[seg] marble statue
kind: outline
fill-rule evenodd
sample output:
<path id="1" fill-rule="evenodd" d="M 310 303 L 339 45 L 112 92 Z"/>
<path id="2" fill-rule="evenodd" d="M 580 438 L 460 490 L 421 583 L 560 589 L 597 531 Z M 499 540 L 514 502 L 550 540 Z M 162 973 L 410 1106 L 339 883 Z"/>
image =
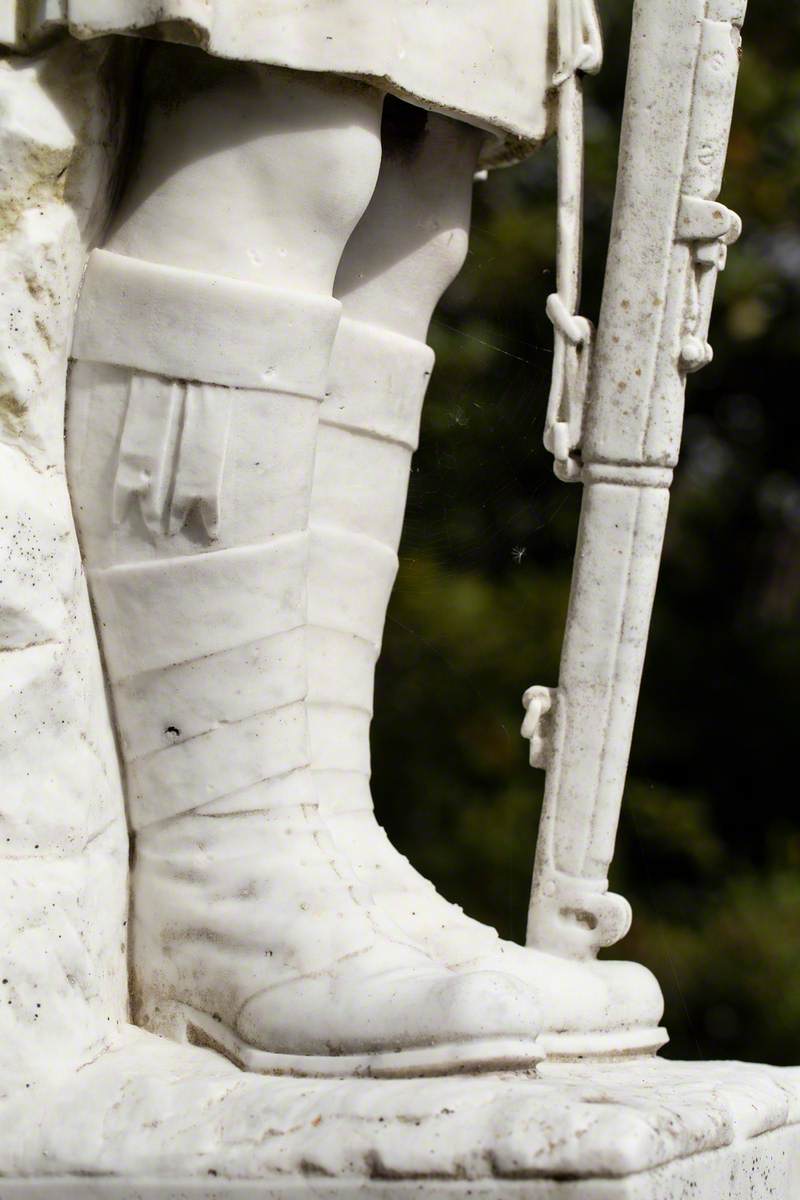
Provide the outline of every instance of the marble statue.
<path id="1" fill-rule="evenodd" d="M 322 1194 L 548 1196 L 579 1197 L 655 1196 L 750 1194 L 754 1174 L 781 1197 L 800 1181 L 800 1078 L 771 1068 L 670 1064 L 653 1057 L 666 1040 L 659 984 L 641 965 L 596 957 L 628 932 L 631 908 L 607 884 L 680 431 L 685 377 L 709 361 L 708 327 L 716 277 L 740 225 L 719 201 L 746 0 L 637 0 L 607 278 L 598 331 L 580 313 L 583 76 L 601 67 L 600 25 L 591 0 L 86 0 L 0 4 L 2 189 L 0 272 L 11 339 L 0 352 L 0 449 L 8 571 L 0 586 L 4 874 L 0 1060 L 2 1196 L 290 1196 L 312 1184 Z M 558 280 L 547 306 L 556 339 L 546 438 L 560 478 L 584 484 L 582 519 L 558 686 L 528 689 L 523 733 L 547 779 L 525 948 L 506 942 L 447 902 L 392 846 L 373 814 L 368 749 L 374 678 L 433 353 L 425 342 L 433 310 L 467 255 L 473 175 L 533 153 L 554 132 L 559 139 Z"/>

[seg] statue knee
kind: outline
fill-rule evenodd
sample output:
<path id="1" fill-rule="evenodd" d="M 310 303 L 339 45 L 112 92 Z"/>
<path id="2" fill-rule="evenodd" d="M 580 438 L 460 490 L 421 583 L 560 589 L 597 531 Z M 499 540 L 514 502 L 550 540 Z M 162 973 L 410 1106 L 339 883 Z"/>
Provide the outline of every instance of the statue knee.
<path id="1" fill-rule="evenodd" d="M 434 307 L 463 265 L 468 248 L 473 178 L 483 135 L 478 129 L 390 98 L 385 105 L 382 134 L 383 156 L 377 186 L 368 208 L 346 248 L 336 279 L 335 291 L 349 315 L 424 340 Z"/>
<path id="2" fill-rule="evenodd" d="M 144 108 L 139 150 L 106 246 L 122 254 L 275 286 L 329 292 L 344 246 L 371 198 L 380 165 L 381 93 L 360 83 L 326 76 L 216 59 L 187 47 L 155 46 L 148 57 L 142 89 Z M 180 70 L 162 60 L 182 56 Z"/>

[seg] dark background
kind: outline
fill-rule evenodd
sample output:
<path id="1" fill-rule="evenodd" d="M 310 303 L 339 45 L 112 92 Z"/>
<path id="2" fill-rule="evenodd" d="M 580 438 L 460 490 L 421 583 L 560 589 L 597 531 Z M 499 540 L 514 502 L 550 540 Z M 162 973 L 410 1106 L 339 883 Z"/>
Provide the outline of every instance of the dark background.
<path id="1" fill-rule="evenodd" d="M 634 930 L 615 951 L 653 968 L 665 992 L 671 1056 L 800 1062 L 800 834 L 795 759 L 800 708 L 800 416 L 800 227 L 800 10 L 795 0 L 754 0 L 744 28 L 744 54 L 723 201 L 742 215 L 745 230 L 719 286 L 711 336 L 715 363 L 689 380 L 684 448 L 676 482 L 612 884 L 633 900 Z M 379 674 L 374 739 L 374 784 L 378 811 L 396 842 L 447 896 L 506 935 L 522 941 L 543 776 L 527 767 L 527 745 L 519 736 L 521 693 L 532 682 L 555 685 L 581 490 L 557 483 L 541 443 L 553 342 L 543 303 L 554 286 L 555 146 L 538 157 L 477 185 L 471 256 L 433 321 L 432 338 L 438 357 L 413 474 L 398 586 L 393 599 Z M 587 83 L 587 215 L 584 313 L 597 318 L 612 199 L 630 19 L 630 0 L 600 0 L 607 44 L 604 72 Z"/>

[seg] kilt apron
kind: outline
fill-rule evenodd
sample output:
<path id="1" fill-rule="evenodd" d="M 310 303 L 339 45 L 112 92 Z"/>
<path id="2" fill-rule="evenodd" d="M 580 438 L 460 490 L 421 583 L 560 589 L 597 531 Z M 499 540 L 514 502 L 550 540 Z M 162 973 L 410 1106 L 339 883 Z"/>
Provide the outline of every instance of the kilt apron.
<path id="1" fill-rule="evenodd" d="M 78 38 L 115 34 L 139 35 L 192 44 L 220 57 L 361 78 L 413 102 L 482 127 L 497 135 L 486 143 L 485 165 L 516 159 L 535 149 L 552 130 L 552 0 L 42 0 L 30 7 L 26 0 L 0 0 L 0 40 L 19 49 L 33 46 L 40 35 L 61 24 Z"/>

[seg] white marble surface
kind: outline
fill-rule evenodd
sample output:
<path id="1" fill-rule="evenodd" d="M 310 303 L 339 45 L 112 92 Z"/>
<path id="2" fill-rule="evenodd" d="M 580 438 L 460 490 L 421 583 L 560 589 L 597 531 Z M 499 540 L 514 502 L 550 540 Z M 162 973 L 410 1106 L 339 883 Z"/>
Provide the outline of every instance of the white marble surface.
<path id="1" fill-rule="evenodd" d="M 83 291 L 69 417 L 72 501 L 79 519 L 128 777 L 128 819 L 138 833 L 133 916 L 139 935 L 126 961 L 126 843 L 121 788 L 63 476 L 63 375 L 72 312 L 85 251 L 105 218 L 112 129 L 125 130 L 103 87 L 109 78 L 125 110 L 124 50 L 108 68 L 108 44 L 67 42 L 53 52 L 6 68 L 9 212 L 24 207 L 20 225 L 40 223 L 51 244 L 47 252 L 24 249 L 63 274 L 23 296 L 39 345 L 17 336 L 12 349 L 39 382 L 37 414 L 52 423 L 47 485 L 58 489 L 40 521 L 39 543 L 53 533 L 75 601 L 62 637 L 68 661 L 51 665 L 27 726 L 18 726 L 22 799 L 30 796 L 34 718 L 58 721 L 59 742 L 40 757 L 47 778 L 28 864 L 10 828 L 18 916 L 8 945 L 8 1010 L 28 1026 L 32 1053 L 68 1057 L 92 1057 L 126 1013 L 128 965 L 139 1019 L 166 1034 L 182 1036 L 186 1003 L 192 1020 L 237 1028 L 247 1009 L 248 1033 L 228 1049 L 300 1053 L 329 1054 L 328 1070 L 342 1069 L 341 1046 L 415 1047 L 459 1041 L 474 1061 L 480 1035 L 490 1039 L 483 1059 L 534 1063 L 541 1055 L 538 1033 L 612 1037 L 599 1051 L 658 1045 L 659 988 L 635 965 L 575 964 L 506 945 L 441 900 L 392 850 L 373 821 L 361 852 L 351 837 L 329 841 L 311 798 L 294 787 L 309 765 L 295 659 L 230 657 L 247 643 L 288 635 L 303 625 L 306 602 L 305 540 L 316 428 L 309 413 L 321 396 L 340 303 L 330 297 L 335 267 L 374 187 L 380 158 L 378 97 L 366 88 L 230 65 L 214 72 L 211 105 L 203 88 L 151 116 L 139 165 L 110 232 L 114 253 L 95 252 Z M 421 382 L 394 363 L 395 392 L 357 379 L 369 394 L 356 400 L 392 415 L 397 400 L 417 408 L 431 358 L 421 342 L 434 303 L 466 253 L 470 183 L 479 144 L 472 130 L 451 137 L 445 118 L 434 118 L 427 152 L 418 158 L 409 195 L 402 148 L 375 190 L 376 217 L 360 226 L 341 288 L 349 309 L 380 324 L 392 355 L 424 359 Z M 230 446 L 215 449 L 225 508 L 224 534 L 213 502 L 199 529 L 138 521 L 137 440 L 129 461 L 119 413 L 158 410 L 149 433 L 166 454 L 163 424 L 175 388 L 214 411 L 236 407 Z M 308 620 L 317 632 L 331 623 L 378 646 L 388 593 L 383 581 L 370 612 L 371 558 L 367 542 L 336 526 L 336 505 L 315 504 Z M 43 640 L 57 643 L 63 614 L 47 592 L 59 574 L 11 539 L 31 587 L 7 607 L 30 624 L 45 598 L 53 615 Z M 55 900 L 43 886 L 32 899 L 49 820 L 71 816 L 57 790 L 74 780 L 76 820 L 88 823 L 83 842 L 70 830 L 70 853 L 47 859 Z M 387 492 L 377 471 L 370 508 L 398 531 L 409 463 L 404 449 L 390 467 L 397 486 Z M 14 451 L 33 469 L 38 442 L 25 399 L 12 398 Z M 329 657 L 342 678 L 350 674 L 349 654 L 331 654 L 308 636 L 300 676 Z M 84 1022 L 69 1008 L 70 1037 L 54 1017 L 62 994 L 90 999 L 94 1021 Z M 11 488 L 14 503 L 35 515 L 46 492 L 35 475 Z M 368 731 L 364 723 L 332 738 L 366 760 Z M 81 673 L 67 713 L 53 705 L 70 673 Z M 279 335 L 254 357 L 264 313 L 271 314 Z M 250 464 L 253 444 L 284 452 L 277 462 Z M 79 937 L 85 959 L 68 957 L 64 925 Z M 102 780 L 82 763 L 87 746 L 96 749 Z M 268 714 L 258 693 L 264 682 L 277 688 Z M 233 700 L 220 690 L 233 668 L 239 685 Z M 15 160 L 20 122 L 30 167 Z M 230 123 L 245 119 L 253 135 L 237 140 Z M 396 537 L 380 551 L 394 574 Z M 272 197 L 266 219 L 251 199 L 263 193 Z M 205 880 L 194 902 L 187 901 L 189 878 Z M 387 885 L 372 899 L 374 862 Z M 208 498 L 190 492 L 181 518 Z M 375 337 L 366 321 L 356 358 Z M 206 171 L 204 136 L 218 148 Z M 311 135 L 318 112 L 325 112 L 324 135 Z M 277 885 L 283 906 L 263 900 Z M 10 692 L 21 677 L 9 659 Z M 287 789 L 278 777 L 289 769 L 297 773 Z M 299 234 L 314 229 L 312 254 Z M 201 441 L 217 435 L 202 419 Z M 274 824 L 285 820 L 278 853 Z M 133 489 L 120 487 L 129 465 Z M 41 964 L 25 944 L 35 938 Z"/>
<path id="2" fill-rule="evenodd" d="M 531 762 L 547 771 L 530 903 L 527 942 L 540 949 L 584 959 L 621 940 L 630 925 L 631 905 L 608 889 L 669 506 L 669 490 L 680 444 L 686 375 L 711 360 L 706 338 L 718 273 L 742 223 L 719 202 L 739 66 L 746 0 L 635 0 L 612 224 L 597 338 L 574 315 L 580 240 L 575 218 L 580 196 L 578 92 L 559 105 L 559 290 L 547 307 L 556 329 L 556 366 L 544 441 L 555 457 L 557 477 L 584 485 L 557 689 L 529 688 L 523 702 L 531 706 L 522 731 L 531 739 Z"/>
<path id="3" fill-rule="evenodd" d="M 522 156 L 541 144 L 552 128 L 553 111 L 549 89 L 551 45 L 548 35 L 553 7 L 549 0 L 504 0 L 501 20 L 494 0 L 469 0 L 468 7 L 450 0 L 305 0 L 35 0 L 2 0 L 0 7 L 0 42 L 28 47 L 64 24 L 78 38 L 157 29 L 160 37 L 201 47 L 212 54 L 241 61 L 255 61 L 293 69 L 355 76 L 491 131 L 482 153 L 486 164 Z"/>
<path id="4" fill-rule="evenodd" d="M 357 82 L 215 61 L 195 51 L 189 82 L 179 76 L 183 56 L 168 46 L 148 62 L 141 89 L 150 98 L 140 148 L 104 247 L 90 255 L 78 307 L 66 426 L 68 480 L 120 739 L 131 828 L 136 834 L 131 869 L 131 992 L 136 1022 L 159 1034 L 221 1047 L 248 1069 L 312 1075 L 417 1074 L 529 1065 L 541 1058 L 539 1004 L 526 984 L 496 967 L 458 970 L 416 943 L 384 911 L 352 868 L 347 847 L 334 844 L 317 798 L 310 757 L 307 678 L 318 649 L 306 634 L 311 621 L 309 512 L 317 423 L 342 303 L 332 295 L 336 267 L 374 192 L 383 153 L 380 93 Z M 312 607 L 357 617 L 369 607 L 361 545 L 355 545 Z M 466 154 L 460 156 L 464 190 L 471 188 L 478 138 L 466 126 Z M 409 139 L 425 138 L 426 120 L 406 105 Z M 387 226 L 383 252 L 403 254 L 395 242 Z"/>
<path id="5" fill-rule="evenodd" d="M 800 1188 L 800 1071 L 739 1064 L 677 1064 L 649 1058 L 587 1065 L 545 1062 L 536 1073 L 391 1080 L 280 1078 L 245 1073 L 215 1052 L 173 1042 L 127 1025 L 126 909 L 128 874 L 125 818 L 113 742 L 64 476 L 63 445 L 64 376 L 72 313 L 87 249 L 104 218 L 113 148 L 108 135 L 112 110 L 103 87 L 110 47 L 100 41 L 84 47 L 69 43 L 39 61 L 6 63 L 0 69 L 0 183 L 4 220 L 0 234 L 3 317 L 15 336 L 0 348 L 0 482 L 2 547 L 9 566 L 0 579 L 0 749 L 4 768 L 0 832 L 2 951 L 0 989 L 0 1200 L 91 1197 L 170 1198 L 333 1196 L 469 1196 L 571 1200 L 793 1200 Z M 140 706 L 131 725 L 145 745 L 154 732 Z M 208 718 L 201 705 L 190 710 L 199 723 Z"/>
<path id="6" fill-rule="evenodd" d="M 48 59 L 0 63 L 0 279 L 0 321 L 13 335 L 0 343 L 0 647 L 0 760 L 3 769 L 0 820 L 0 1072 L 5 1086 L 22 1069 L 56 1069 L 61 1061 L 83 1061 L 97 1053 L 126 1013 L 127 837 L 118 769 L 64 471 L 64 379 L 74 303 L 84 264 L 86 245 L 104 218 L 110 167 L 109 104 L 103 88 L 109 45 L 101 41 L 88 48 L 67 44 Z M 124 54 L 114 68 L 124 70 Z"/>
<path id="7" fill-rule="evenodd" d="M 267 1078 L 244 1074 L 210 1051 L 179 1046 L 132 1028 L 115 1048 L 76 1073 L 22 1080 L 0 1100 L 0 1196 L 67 1194 L 63 1180 L 80 1176 L 85 1195 L 151 1196 L 283 1196 L 306 1190 L 316 1195 L 441 1194 L 659 1200 L 757 1200 L 794 1198 L 789 1183 L 800 1184 L 800 1072 L 736 1063 L 672 1063 L 657 1059 L 589 1066 L 566 1064 L 540 1066 L 538 1078 L 514 1076 L 396 1081 L 317 1081 Z M 15 1192 L 10 1182 L 44 1177 L 53 1183 Z"/>

